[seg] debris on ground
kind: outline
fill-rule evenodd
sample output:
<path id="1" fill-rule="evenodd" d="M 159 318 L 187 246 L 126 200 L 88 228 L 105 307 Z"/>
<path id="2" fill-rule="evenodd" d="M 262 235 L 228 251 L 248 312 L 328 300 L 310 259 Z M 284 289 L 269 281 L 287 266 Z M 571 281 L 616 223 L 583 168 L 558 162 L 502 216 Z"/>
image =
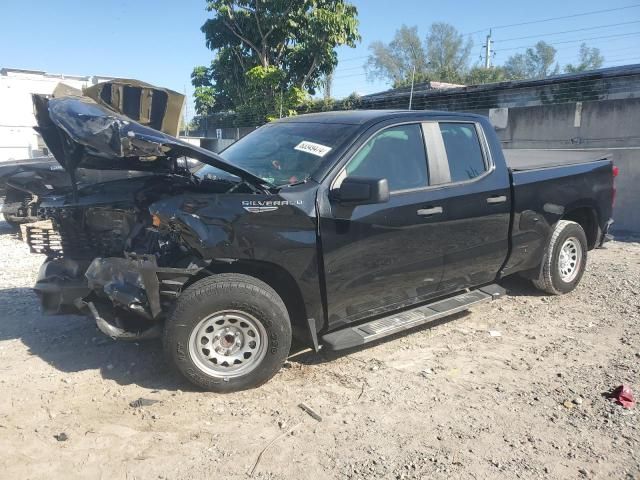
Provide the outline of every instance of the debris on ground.
<path id="1" fill-rule="evenodd" d="M 53 436 L 59 442 L 63 442 L 67 441 L 69 437 L 68 436 L 66 433 L 62 432 Z"/>
<path id="2" fill-rule="evenodd" d="M 501 337 L 502 335 L 500 331 L 494 330 L 489 330 L 489 332 L 488 332 L 491 337 Z"/>
<path id="3" fill-rule="evenodd" d="M 129 403 L 129 405 L 133 408 L 139 408 L 153 405 L 159 402 L 159 400 L 156 400 L 144 398 L 143 399 L 142 397 Z"/>
<path id="4" fill-rule="evenodd" d="M 619 386 L 611 392 L 610 398 L 614 400 L 618 404 L 624 408 L 629 409 L 635 407 L 636 403 L 633 393 L 631 389 L 628 385 L 622 385 Z"/>
<path id="5" fill-rule="evenodd" d="M 322 421 L 322 417 L 312 409 L 304 403 L 301 403 L 297 406 L 310 415 L 311 417 L 320 422 Z"/>
<path id="6" fill-rule="evenodd" d="M 274 444 L 279 440 L 284 437 L 291 433 L 298 427 L 303 423 L 301 421 L 293 426 L 285 432 L 281 434 L 276 437 L 263 448 L 259 454 L 252 468 L 249 473 L 250 478 L 251 476 L 252 478 L 265 452 Z"/>

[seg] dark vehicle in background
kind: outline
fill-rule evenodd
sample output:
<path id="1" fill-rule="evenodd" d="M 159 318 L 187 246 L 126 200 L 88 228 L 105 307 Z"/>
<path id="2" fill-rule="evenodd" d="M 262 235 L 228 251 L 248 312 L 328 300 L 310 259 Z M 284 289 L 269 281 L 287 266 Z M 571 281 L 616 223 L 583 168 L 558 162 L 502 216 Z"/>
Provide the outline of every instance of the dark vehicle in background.
<path id="1" fill-rule="evenodd" d="M 254 387 L 271 379 L 288 357 L 293 336 L 312 348 L 337 350 L 355 347 L 499 297 L 504 291 L 496 282 L 516 273 L 532 279 L 537 287 L 553 295 L 571 292 L 582 279 L 588 251 L 603 244 L 611 222 L 615 170 L 610 159 L 565 153 L 516 153 L 506 159 L 488 119 L 477 115 L 421 111 L 360 111 L 313 114 L 283 119 L 259 128 L 218 155 L 141 125 L 90 101 L 62 97 L 53 100 L 35 98 L 39 126 L 47 145 L 67 171 L 84 167 L 144 170 L 153 174 L 91 185 L 41 200 L 40 216 L 48 221 L 26 227 L 26 239 L 33 251 L 47 254 L 35 287 L 47 313 L 84 312 L 92 315 L 101 330 L 111 337 L 134 340 L 162 335 L 167 356 L 187 378 L 204 389 L 225 392 Z M 206 164 L 195 173 L 177 161 L 185 156 Z"/>
<path id="2" fill-rule="evenodd" d="M 53 156 L 48 156 L 0 163 L 0 210 L 6 222 L 15 228 L 24 223 L 34 222 L 38 220 L 38 211 L 40 207 L 40 199 L 53 193 L 60 194 L 71 192 L 72 188 L 72 183 L 69 175 L 56 160 Z M 81 186 L 104 182 L 127 177 L 140 175 L 139 172 L 106 171 L 85 169 L 79 169 L 77 173 L 77 185 Z"/>
<path id="3" fill-rule="evenodd" d="M 33 184 L 37 183 L 35 190 L 42 194 L 47 193 L 55 189 L 57 191 L 70 187 L 69 176 L 54 158 L 45 156 L 34 158 L 0 163 L 0 210 L 6 222 L 16 228 L 22 223 L 37 221 L 38 202 L 36 193 L 25 189 L 34 190 Z M 15 177 L 15 186 L 11 181 Z"/>

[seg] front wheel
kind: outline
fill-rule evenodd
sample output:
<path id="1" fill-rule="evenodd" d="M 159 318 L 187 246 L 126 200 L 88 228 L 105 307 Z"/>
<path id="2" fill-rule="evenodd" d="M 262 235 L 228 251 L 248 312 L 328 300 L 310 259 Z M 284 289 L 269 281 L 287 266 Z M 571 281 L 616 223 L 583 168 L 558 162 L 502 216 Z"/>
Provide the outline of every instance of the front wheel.
<path id="1" fill-rule="evenodd" d="M 575 289 L 582 277 L 586 267 L 588 246 L 585 232 L 579 224 L 571 221 L 561 220 L 556 225 L 547 248 L 539 278 L 532 281 L 539 290 L 556 295 L 567 293 Z"/>
<path id="2" fill-rule="evenodd" d="M 173 313 L 166 323 L 164 333 L 164 347 L 169 358 L 190 381 L 203 389 L 221 393 L 242 390 L 259 386 L 274 376 L 287 358 L 291 344 L 291 326 L 286 307 L 276 292 L 265 283 L 253 277 L 239 274 L 219 274 L 199 281 L 188 287 L 178 299 Z"/>

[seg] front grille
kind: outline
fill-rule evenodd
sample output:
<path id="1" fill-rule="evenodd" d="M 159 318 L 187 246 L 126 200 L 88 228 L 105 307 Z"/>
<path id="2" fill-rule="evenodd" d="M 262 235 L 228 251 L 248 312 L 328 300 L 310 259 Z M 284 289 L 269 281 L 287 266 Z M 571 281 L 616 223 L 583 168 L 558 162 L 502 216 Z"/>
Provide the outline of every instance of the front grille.
<path id="1" fill-rule="evenodd" d="M 48 220 L 29 224 L 32 237 L 28 237 L 25 231 L 25 237 L 33 252 L 46 254 L 50 257 L 65 257 L 79 260 L 90 259 L 97 257 L 122 256 L 125 246 L 126 240 L 131 230 L 132 219 L 127 211 L 96 208 L 80 209 L 72 208 L 48 208 L 40 208 L 39 216 Z"/>
<path id="2" fill-rule="evenodd" d="M 45 254 L 50 258 L 63 257 L 63 250 L 62 239 L 59 233 L 53 226 L 50 220 L 35 222 L 36 223 L 25 224 L 21 226 L 23 238 L 29 246 L 32 253 Z"/>

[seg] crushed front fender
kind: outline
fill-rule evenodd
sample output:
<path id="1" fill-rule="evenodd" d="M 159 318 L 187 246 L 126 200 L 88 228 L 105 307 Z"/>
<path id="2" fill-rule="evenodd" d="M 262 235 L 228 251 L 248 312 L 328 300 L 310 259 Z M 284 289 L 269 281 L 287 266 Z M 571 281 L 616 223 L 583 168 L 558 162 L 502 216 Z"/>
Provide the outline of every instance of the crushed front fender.
<path id="1" fill-rule="evenodd" d="M 155 257 L 151 256 L 138 256 L 126 258 L 113 257 L 107 258 L 97 258 L 92 261 L 85 274 L 89 288 L 99 296 L 108 298 L 114 306 L 130 311 L 151 319 L 160 319 L 164 313 L 164 304 L 175 300 L 189 279 L 198 273 L 203 268 L 199 267 L 182 269 L 158 267 Z"/>

